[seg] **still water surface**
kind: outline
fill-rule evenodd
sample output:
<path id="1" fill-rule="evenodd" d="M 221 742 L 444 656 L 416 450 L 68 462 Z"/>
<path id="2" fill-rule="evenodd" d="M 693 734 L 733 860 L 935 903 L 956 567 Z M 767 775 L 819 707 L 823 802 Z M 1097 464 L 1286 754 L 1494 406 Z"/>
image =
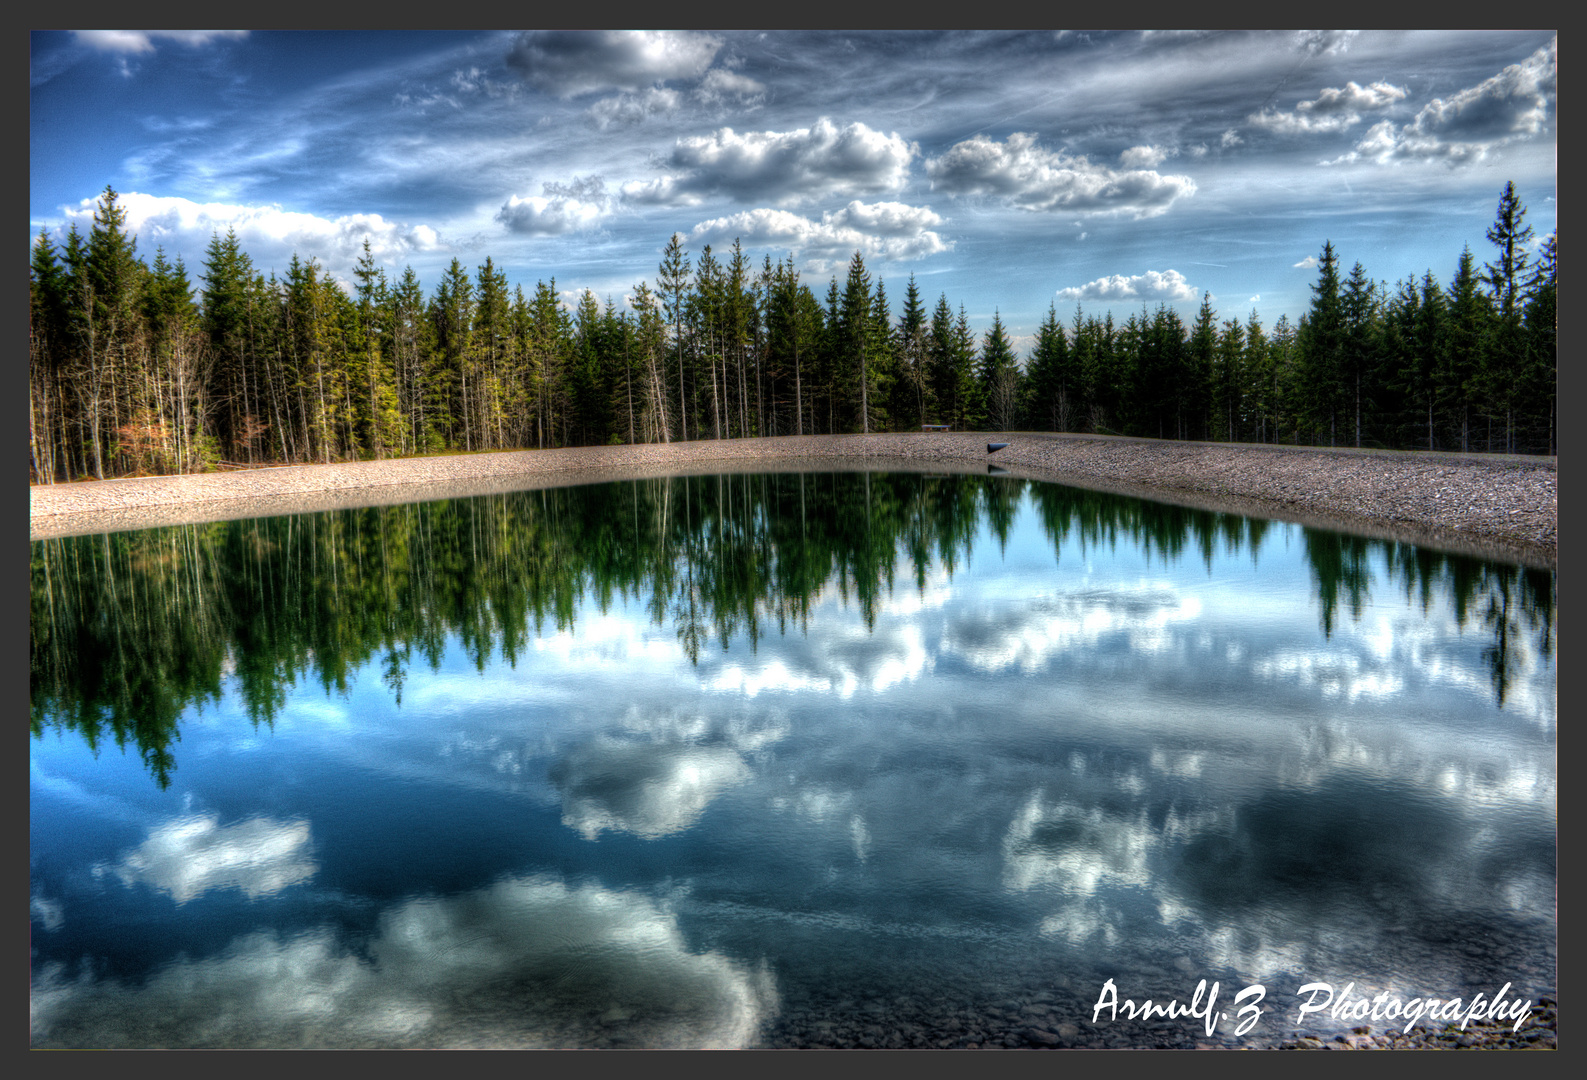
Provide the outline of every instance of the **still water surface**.
<path id="1" fill-rule="evenodd" d="M 1293 1032 L 1302 983 L 1412 999 L 1552 993 L 1555 967 L 1556 716 L 1554 574 L 1318 530 L 997 477 L 834 473 L 675 478 L 37 542 L 32 547 L 30 830 L 33 1046 L 304 1046 L 1265 1045 Z M 1124 998 L 1190 1001 L 1199 981 L 1219 981 L 1228 1021 L 1092 1019 L 1105 980 Z M 1262 983 L 1261 1018 L 1237 1037 L 1234 994 Z M 1318 1013 L 1306 1027 L 1353 1026 Z"/>

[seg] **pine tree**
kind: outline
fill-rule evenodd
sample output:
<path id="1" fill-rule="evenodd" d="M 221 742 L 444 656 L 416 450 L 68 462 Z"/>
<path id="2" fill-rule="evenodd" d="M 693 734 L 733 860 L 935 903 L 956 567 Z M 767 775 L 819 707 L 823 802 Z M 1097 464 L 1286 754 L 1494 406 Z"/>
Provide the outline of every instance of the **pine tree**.
<path id="1" fill-rule="evenodd" d="M 1245 353 L 1244 360 L 1245 378 L 1243 392 L 1248 405 L 1248 413 L 1258 426 L 1255 435 L 1258 442 L 1268 442 L 1267 416 L 1267 392 L 1271 379 L 1270 371 L 1272 362 L 1268 339 L 1260 323 L 1257 312 L 1254 307 L 1248 318 L 1245 330 Z"/>
<path id="2" fill-rule="evenodd" d="M 927 370 L 927 340 L 928 320 L 915 279 L 912 273 L 907 286 L 904 308 L 894 334 L 896 345 L 897 366 L 892 409 L 896 427 L 913 427 L 926 422 L 928 385 Z"/>
<path id="3" fill-rule="evenodd" d="M 1291 440 L 1295 442 L 1299 407 L 1295 404 L 1296 392 L 1296 369 L 1298 365 L 1295 344 L 1298 334 L 1297 329 L 1289 323 L 1287 315 L 1282 315 L 1275 324 L 1269 341 L 1268 390 L 1268 406 L 1271 412 L 1273 441 L 1280 441 L 1284 424 L 1288 421 L 1291 431 Z"/>
<path id="4" fill-rule="evenodd" d="M 1308 399 L 1308 409 L 1314 424 L 1326 430 L 1330 446 L 1337 445 L 1337 423 L 1343 404 L 1343 380 L 1344 320 L 1337 256 L 1330 242 L 1326 242 L 1320 258 L 1318 282 L 1312 286 L 1313 299 L 1304 324 L 1297 336 L 1297 347 Z"/>
<path id="5" fill-rule="evenodd" d="M 979 426 L 986 413 L 986 403 L 979 391 L 979 384 L 975 377 L 976 345 L 965 308 L 961 303 L 952 330 L 951 362 L 954 380 L 957 386 L 957 399 L 960 411 L 955 427 L 965 428 Z"/>
<path id="6" fill-rule="evenodd" d="M 933 422 L 951 426 L 959 423 L 960 396 L 953 361 L 953 333 L 952 312 L 944 292 L 934 310 L 927 338 L 927 360 L 928 378 L 932 391 L 931 397 L 934 403 Z"/>
<path id="7" fill-rule="evenodd" d="M 995 309 L 993 323 L 983 337 L 979 368 L 977 374 L 981 397 L 985 404 L 984 420 L 994 431 L 1009 431 L 1014 429 L 1018 420 L 1020 393 L 1020 372 L 999 314 Z"/>
<path id="8" fill-rule="evenodd" d="M 120 426 L 120 392 L 127 351 L 136 329 L 134 304 L 144 269 L 136 256 L 136 238 L 126 230 L 126 210 L 120 206 L 118 193 L 108 184 L 96 207 L 85 250 L 82 278 L 87 290 L 79 294 L 86 322 L 87 336 L 89 426 L 95 477 L 105 479 L 104 456 Z"/>
<path id="9" fill-rule="evenodd" d="M 1075 413 L 1074 390 L 1068 343 L 1062 326 L 1057 319 L 1055 305 L 1050 303 L 1049 311 L 1038 329 L 1035 343 L 1027 368 L 1027 390 L 1025 402 L 1027 422 L 1036 430 L 1069 431 Z"/>
<path id="10" fill-rule="evenodd" d="M 1214 374 L 1217 352 L 1217 318 L 1210 302 L 1210 293 L 1204 291 L 1202 302 L 1188 341 L 1180 379 L 1175 382 L 1176 398 L 1182 403 L 1182 413 L 1179 420 L 1180 438 L 1211 438 L 1214 428 L 1211 416 L 1214 391 Z"/>
<path id="11" fill-rule="evenodd" d="M 1245 360 L 1246 341 L 1244 327 L 1237 319 L 1223 321 L 1215 356 L 1216 377 L 1214 381 L 1218 406 L 1220 426 L 1226 439 L 1231 442 L 1239 441 L 1244 409 L 1244 393 L 1246 377 Z"/>
<path id="12" fill-rule="evenodd" d="M 686 403 L 686 384 L 684 366 L 682 329 L 690 278 L 690 262 L 681 245 L 681 233 L 675 233 L 670 237 L 658 269 L 658 288 L 665 311 L 673 326 L 673 343 L 676 354 L 678 381 L 679 421 L 679 440 L 686 441 L 688 437 L 688 417 Z"/>
<path id="13" fill-rule="evenodd" d="M 869 400 L 872 326 L 870 276 L 865 267 L 862 253 L 856 250 L 850 261 L 839 314 L 839 330 L 841 355 L 855 373 L 859 391 L 859 415 L 861 433 L 870 433 L 870 407 Z"/>
<path id="14" fill-rule="evenodd" d="M 468 452 L 475 449 L 475 435 L 472 341 L 474 317 L 474 286 L 459 260 L 453 257 L 438 286 L 430 305 L 430 321 L 434 334 L 437 357 L 436 377 L 446 396 L 448 446 L 456 446 L 459 441 Z"/>
<path id="15" fill-rule="evenodd" d="M 66 421 L 63 378 L 69 344 L 69 311 L 71 283 L 67 269 L 58 259 L 47 232 L 42 229 L 33 247 L 30 265 L 30 350 L 29 354 L 30 446 L 33 479 L 39 483 L 51 483 L 67 478 Z"/>
<path id="16" fill-rule="evenodd" d="M 488 255 L 483 265 L 477 268 L 474 291 L 473 319 L 470 337 L 470 357 L 476 403 L 473 410 L 479 420 L 481 448 L 507 448 L 507 416 L 513 404 L 509 376 L 512 353 L 511 302 L 505 274 Z"/>
<path id="17" fill-rule="evenodd" d="M 1488 298 L 1481 292 L 1474 258 L 1468 246 L 1463 250 L 1454 278 L 1448 290 L 1448 333 L 1438 376 L 1439 398 L 1453 426 L 1458 430 L 1462 452 L 1470 451 L 1471 407 L 1481 393 L 1480 381 L 1482 352 L 1492 312 Z"/>
<path id="18" fill-rule="evenodd" d="M 898 430 L 900 413 L 895 398 L 901 378 L 899 370 L 899 344 L 895 336 L 884 280 L 878 275 L 872 299 L 867 337 L 868 366 L 873 386 L 871 393 L 872 407 L 881 430 Z"/>
<path id="19" fill-rule="evenodd" d="M 642 282 L 635 287 L 634 309 L 637 317 L 634 342 L 641 381 L 640 440 L 647 442 L 670 442 L 670 397 L 667 391 L 665 372 L 665 322 L 657 299 L 646 283 Z"/>
<path id="20" fill-rule="evenodd" d="M 1555 428 L 1557 381 L 1557 230 L 1547 237 L 1541 249 L 1538 269 L 1533 279 L 1524 314 L 1525 378 L 1525 393 L 1523 400 L 1536 417 L 1544 432 L 1541 442 L 1550 455 L 1557 453 Z"/>
<path id="21" fill-rule="evenodd" d="M 1375 398 L 1377 369 L 1377 320 L 1379 308 L 1379 294 L 1375 285 L 1367 276 L 1359 260 L 1344 283 L 1340 298 L 1340 309 L 1342 328 L 1340 355 L 1340 381 L 1345 392 L 1350 395 L 1348 403 L 1354 414 L 1355 438 L 1354 445 L 1358 448 L 1362 445 L 1363 411 L 1371 408 Z"/>
<path id="22" fill-rule="evenodd" d="M 1524 362 L 1525 346 L 1522 333 L 1523 293 L 1530 258 L 1528 247 L 1534 236 L 1532 228 L 1524 223 L 1526 208 L 1515 194 L 1513 182 L 1507 182 L 1501 194 L 1494 224 L 1486 231 L 1486 238 L 1499 249 L 1496 261 L 1486 265 L 1482 279 L 1490 288 L 1496 311 L 1484 352 L 1482 379 L 1484 396 L 1492 409 L 1505 417 L 1505 451 L 1515 452 L 1514 418 Z"/>

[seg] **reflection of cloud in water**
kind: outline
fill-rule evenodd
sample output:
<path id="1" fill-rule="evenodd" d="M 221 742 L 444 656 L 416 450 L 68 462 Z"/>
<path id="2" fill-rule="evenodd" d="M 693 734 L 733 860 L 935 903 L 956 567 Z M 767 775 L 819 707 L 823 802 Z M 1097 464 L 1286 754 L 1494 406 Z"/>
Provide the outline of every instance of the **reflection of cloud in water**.
<path id="1" fill-rule="evenodd" d="M 1128 886 L 1151 889 L 1154 883 L 1151 859 L 1169 842 L 1179 842 L 1209 830 L 1228 828 L 1230 816 L 1216 811 L 1184 812 L 1170 805 L 1161 825 L 1150 824 L 1144 806 L 1129 815 L 1106 811 L 1101 806 L 1062 802 L 1045 805 L 1039 796 L 1032 796 L 1010 825 L 1003 842 L 1004 887 L 1020 892 L 1041 888 L 1071 900 L 1085 900 L 1107 887 Z"/>
<path id="2" fill-rule="evenodd" d="M 1228 787 L 1230 762 L 1216 757 L 1198 762 L 1202 789 L 1217 798 L 1154 809 L 1150 786 L 1144 800 L 1051 803 L 1033 796 L 1012 819 L 1003 842 L 1003 887 L 1041 899 L 1040 932 L 1083 949 L 1152 941 L 1190 956 L 1205 970 L 1231 967 L 1253 982 L 1294 974 L 1371 981 L 1398 969 L 1422 971 L 1449 992 L 1484 963 L 1516 963 L 1484 954 L 1452 964 L 1444 943 L 1452 927 L 1484 928 L 1536 944 L 1536 964 L 1547 964 L 1555 879 L 1553 814 L 1513 812 L 1499 825 L 1473 803 L 1468 784 L 1479 770 L 1463 772 L 1461 792 L 1446 798 L 1423 778 L 1369 778 L 1352 766 L 1319 777 L 1311 790 L 1263 785 Z M 1184 784 L 1187 755 L 1152 754 L 1152 770 L 1168 784 Z M 1502 977 L 1539 977 L 1518 969 Z"/>
<path id="3" fill-rule="evenodd" d="M 998 671 L 1014 667 L 1033 672 L 1067 649 L 1094 645 L 1107 635 L 1126 634 L 1132 651 L 1155 652 L 1167 649 L 1172 642 L 1171 625 L 1195 620 L 1201 613 L 1201 601 L 1166 585 L 1142 583 L 1133 587 L 1113 589 L 1089 588 L 1075 592 L 1038 597 L 1015 607 L 1005 606 L 952 619 L 944 634 L 944 651 L 960 654 L 971 664 L 983 670 Z"/>
<path id="4" fill-rule="evenodd" d="M 349 953 L 326 927 L 283 939 L 266 932 L 238 938 L 224 954 L 201 960 L 179 959 L 139 986 L 48 971 L 33 985 L 32 1045 L 119 1047 L 247 1046 L 264 1047 L 541 1047 L 597 1045 L 607 1042 L 649 1047 L 740 1047 L 752 1042 L 762 1021 L 777 1008 L 770 976 L 713 953 L 691 953 L 672 915 L 643 896 L 588 886 L 575 889 L 545 878 L 513 879 L 461 896 L 412 900 L 383 915 L 376 935 L 361 955 Z"/>
<path id="5" fill-rule="evenodd" d="M 836 629 L 813 633 L 798 641 L 781 640 L 782 655 L 727 660 L 703 679 L 710 690 L 740 693 L 752 697 L 764 691 L 818 693 L 847 700 L 860 690 L 880 693 L 898 685 L 913 682 L 929 672 L 932 665 L 920 627 L 909 622 L 880 623 L 870 631 L 858 623 L 846 622 Z"/>
<path id="6" fill-rule="evenodd" d="M 127 887 L 141 882 L 170 894 L 178 905 L 186 903 L 213 889 L 235 888 L 255 900 L 309 880 L 318 868 L 310 853 L 310 831 L 308 821 L 279 822 L 257 817 L 223 828 L 214 814 L 178 818 L 154 829 L 142 844 L 130 852 L 112 870 Z"/>
<path id="7" fill-rule="evenodd" d="M 1368 670 L 1361 657 L 1337 652 L 1291 649 L 1279 651 L 1253 665 L 1253 673 L 1259 678 L 1271 680 L 1291 680 L 1317 688 L 1325 698 L 1342 697 L 1352 703 L 1362 697 L 1381 699 L 1400 693 L 1404 686 L 1404 679 L 1390 671 Z"/>
<path id="8" fill-rule="evenodd" d="M 64 924 L 64 910 L 60 903 L 35 893 L 30 896 L 30 919 L 39 924 L 48 932 L 58 931 Z"/>
<path id="9" fill-rule="evenodd" d="M 601 739 L 568 752 L 550 771 L 550 778 L 562 794 L 563 824 L 575 829 L 587 840 L 596 840 L 603 829 L 625 831 L 650 840 L 685 830 L 695 823 L 712 800 L 722 792 L 748 780 L 752 773 L 738 752 L 726 746 L 632 742 Z"/>

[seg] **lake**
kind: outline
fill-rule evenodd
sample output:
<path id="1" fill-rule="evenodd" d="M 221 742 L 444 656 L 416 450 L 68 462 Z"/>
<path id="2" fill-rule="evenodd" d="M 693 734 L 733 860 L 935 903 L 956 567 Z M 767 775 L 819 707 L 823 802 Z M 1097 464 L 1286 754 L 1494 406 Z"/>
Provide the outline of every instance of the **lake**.
<path id="1" fill-rule="evenodd" d="M 1556 955 L 1556 586 L 1554 573 L 1335 532 L 996 476 L 833 472 L 678 477 L 41 541 L 31 544 L 30 866 L 32 1046 L 159 1047 L 1252 1046 L 1362 1024 L 1361 1000 L 1408 1015 L 1554 993 Z M 1139 1016 L 1146 999 L 1197 1011 Z"/>

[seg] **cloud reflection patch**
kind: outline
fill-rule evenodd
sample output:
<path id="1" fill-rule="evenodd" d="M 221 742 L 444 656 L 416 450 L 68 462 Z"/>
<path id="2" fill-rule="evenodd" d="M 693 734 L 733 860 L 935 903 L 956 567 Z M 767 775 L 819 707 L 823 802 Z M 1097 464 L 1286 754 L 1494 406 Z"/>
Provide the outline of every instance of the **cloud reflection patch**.
<path id="1" fill-rule="evenodd" d="M 118 1047 L 569 1047 L 601 1045 L 690 1048 L 746 1046 L 777 1002 L 770 975 L 716 954 L 690 952 L 672 913 L 640 895 L 534 877 L 509 880 L 459 896 L 411 900 L 382 915 L 377 932 L 361 955 L 349 952 L 326 927 L 285 938 L 264 931 L 239 938 L 218 957 L 177 960 L 139 986 L 48 970 L 32 986 L 33 1046 Z"/>
<path id="2" fill-rule="evenodd" d="M 602 739 L 572 751 L 554 765 L 549 776 L 563 796 L 563 823 L 579 832 L 586 840 L 596 840 L 603 830 L 623 831 L 651 840 L 690 828 L 720 793 L 750 778 L 750 769 L 736 750 L 724 746 L 631 742 Z"/>
<path id="3" fill-rule="evenodd" d="M 143 883 L 170 894 L 177 904 L 183 904 L 215 889 L 238 889 L 251 900 L 273 895 L 312 878 L 318 868 L 311 854 L 310 828 L 307 820 L 285 822 L 254 818 L 223 827 L 215 814 L 181 817 L 155 828 L 141 845 L 129 852 L 111 871 L 127 886 Z"/>

